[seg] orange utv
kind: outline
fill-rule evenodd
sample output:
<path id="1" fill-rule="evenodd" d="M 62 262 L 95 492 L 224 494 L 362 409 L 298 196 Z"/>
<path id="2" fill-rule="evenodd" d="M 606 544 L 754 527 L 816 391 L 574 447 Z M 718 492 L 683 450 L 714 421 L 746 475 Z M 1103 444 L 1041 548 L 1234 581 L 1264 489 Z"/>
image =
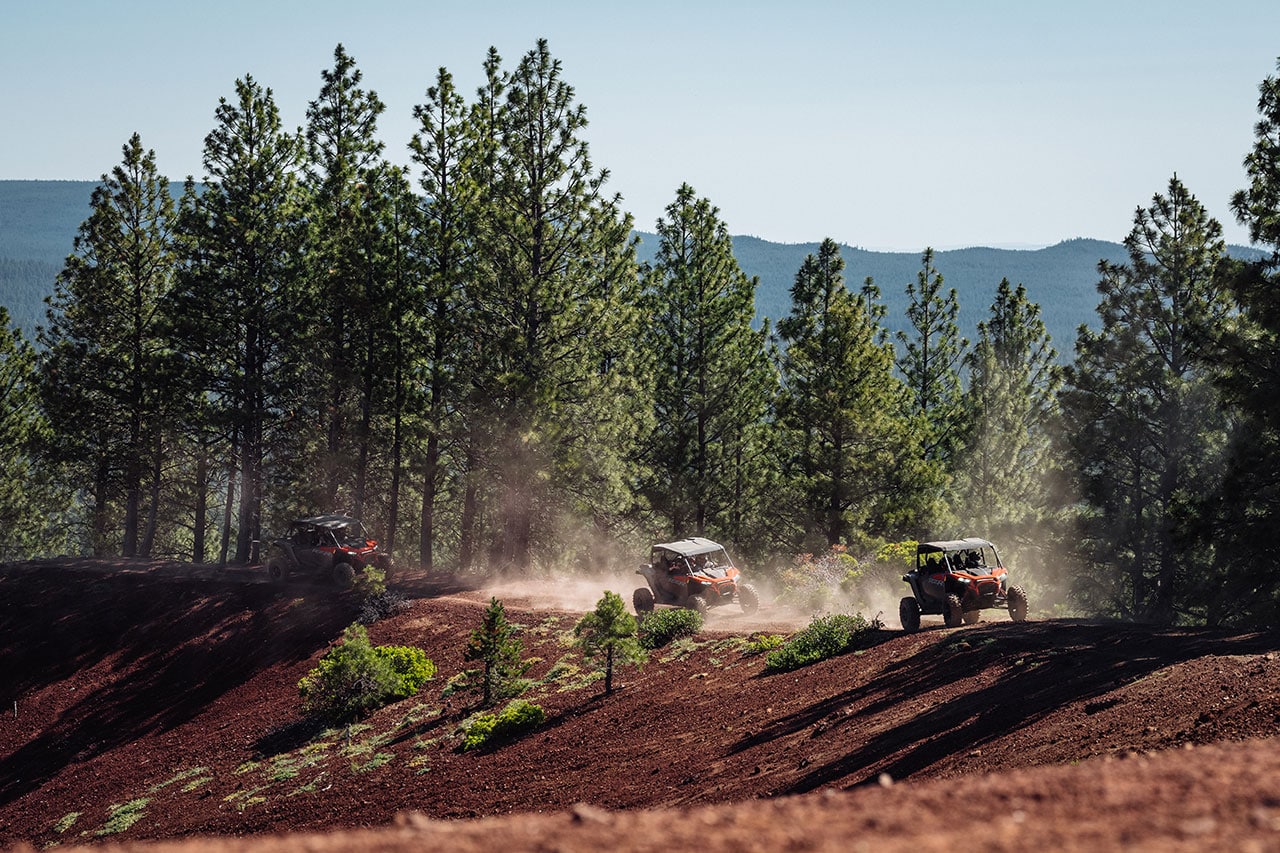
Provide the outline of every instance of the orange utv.
<path id="1" fill-rule="evenodd" d="M 901 578 L 911 586 L 912 595 L 902 598 L 900 604 L 900 619 L 903 630 L 909 633 L 919 630 L 922 615 L 942 615 L 946 628 L 979 622 L 982 609 L 1006 609 L 1014 622 L 1026 621 L 1027 597 L 1022 587 L 1009 585 L 1009 575 L 994 544 L 979 538 L 966 539 L 918 543 L 915 567 Z"/>

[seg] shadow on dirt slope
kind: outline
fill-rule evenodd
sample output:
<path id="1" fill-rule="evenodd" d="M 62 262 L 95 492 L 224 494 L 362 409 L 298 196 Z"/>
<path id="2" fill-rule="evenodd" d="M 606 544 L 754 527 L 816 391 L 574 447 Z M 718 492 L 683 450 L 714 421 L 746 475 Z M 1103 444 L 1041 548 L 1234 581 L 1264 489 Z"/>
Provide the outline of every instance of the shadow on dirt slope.
<path id="1" fill-rule="evenodd" d="M 155 579 L 124 574 L 84 577 L 75 572 L 46 569 L 39 575 L 25 572 L 21 583 L 5 583 L 0 608 L 0 669 L 11 692 L 0 699 L 19 703 L 24 713 L 40 714 L 39 694 L 46 690 L 73 690 L 79 695 L 29 742 L 18 741 L 0 768 L 0 806 L 36 789 L 70 763 L 86 760 L 143 736 L 168 730 L 198 715 L 209 703 L 271 666 L 304 658 L 336 636 L 352 620 L 356 605 L 349 598 L 320 594 L 291 599 L 271 586 L 171 579 L 159 584 Z"/>
<path id="2" fill-rule="evenodd" d="M 883 772 L 899 780 L 940 764 L 947 758 L 981 749 L 1066 707 L 1083 704 L 1086 715 L 1102 710 L 1121 700 L 1100 698 L 1125 685 L 1182 662 L 1213 656 L 1270 653 L 1277 648 L 1277 638 L 1261 634 L 1246 636 L 1222 634 L 1208 630 L 1162 629 L 1085 622 L 1028 623 L 1024 625 L 992 624 L 952 634 L 941 642 L 924 642 L 914 652 L 887 667 L 867 684 L 825 698 L 779 721 L 735 748 L 743 749 L 816 726 L 827 736 L 841 737 L 843 728 L 853 728 L 869 716 L 893 721 L 875 733 L 843 731 L 849 742 L 859 745 L 841 758 L 818 765 L 779 793 L 806 793 L 838 780 L 846 785 L 873 782 Z M 857 706 L 857 715 L 842 714 L 841 709 Z"/>

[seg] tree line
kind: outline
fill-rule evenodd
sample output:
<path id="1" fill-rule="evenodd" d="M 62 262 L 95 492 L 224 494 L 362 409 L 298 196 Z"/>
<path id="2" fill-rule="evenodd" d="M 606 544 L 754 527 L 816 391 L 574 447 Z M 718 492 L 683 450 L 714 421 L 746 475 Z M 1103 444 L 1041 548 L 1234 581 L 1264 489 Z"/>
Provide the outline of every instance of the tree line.
<path id="1" fill-rule="evenodd" d="M 0 551 L 11 557 L 60 552 L 251 563 L 288 518 L 343 509 L 364 518 L 401 562 L 439 571 L 597 566 L 644 540 L 711 534 L 758 560 L 881 541 L 985 534 L 1042 566 L 1085 608 L 1132 618 L 1224 624 L 1269 623 L 1280 609 L 1280 580 L 1267 534 L 1280 489 L 1280 298 L 1280 77 L 1262 82 L 1256 140 L 1231 211 L 1270 255 L 1253 263 L 1228 258 L 1220 227 L 1176 176 L 1135 215 L 1125 263 L 1100 262 L 1097 329 L 1080 328 L 1072 362 L 1063 365 L 1025 288 L 1003 280 L 972 342 L 960 334 L 957 301 L 926 250 L 908 292 L 906 330 L 890 338 L 876 282 L 848 283 L 838 244 L 828 239 L 796 271 L 787 315 L 754 324 L 755 281 L 741 271 L 718 208 L 683 184 L 657 223 L 653 261 L 638 263 L 631 221 L 585 143 L 586 113 L 544 40 L 510 67 L 490 48 L 481 85 L 469 100 L 442 67 L 417 107 L 408 164 L 392 164 L 375 134 L 384 106 L 340 44 L 299 129 L 284 128 L 272 92 L 248 75 L 218 104 L 203 152 L 204 179 L 175 197 L 136 133 L 95 191 L 34 343 L 0 317 L 0 440 L 9 487 L 0 496 Z"/>

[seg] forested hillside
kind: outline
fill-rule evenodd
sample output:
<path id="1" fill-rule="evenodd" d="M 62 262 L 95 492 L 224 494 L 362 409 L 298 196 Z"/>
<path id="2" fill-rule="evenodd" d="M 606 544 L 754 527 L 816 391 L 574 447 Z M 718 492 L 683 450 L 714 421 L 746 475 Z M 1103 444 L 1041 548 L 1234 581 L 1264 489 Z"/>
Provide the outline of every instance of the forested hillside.
<path id="1" fill-rule="evenodd" d="M 973 248 L 936 252 L 936 262 L 948 286 L 959 290 L 961 304 L 960 325 L 970 336 L 989 308 L 1001 278 L 1026 285 L 1032 298 L 1040 303 L 1056 347 L 1068 353 L 1078 325 L 1094 321 L 1098 261 L 1124 259 L 1121 244 L 1099 240 L 1074 239 L 1040 250 Z M 96 183 L 87 181 L 24 181 L 0 181 L 0 300 L 17 324 L 30 333 L 45 318 L 43 299 L 52 292 L 55 278 L 71 248 L 76 231 L 90 213 L 89 200 Z M 756 304 L 758 318 L 780 319 L 789 309 L 789 290 L 804 258 L 817 250 L 819 243 L 779 244 L 758 237 L 734 236 L 734 254 L 746 275 L 760 278 Z M 914 278 L 921 262 L 918 253 L 874 252 L 842 245 L 850 281 L 859 283 L 870 276 L 881 290 L 887 308 L 886 325 L 896 331 L 904 326 L 905 285 Z M 651 223 L 638 223 L 639 260 L 651 260 L 658 244 Z M 181 184 L 172 185 L 175 198 L 181 193 Z"/>
<path id="2" fill-rule="evenodd" d="M 246 75 L 220 103 L 203 149 L 204 184 L 177 189 L 135 133 L 101 184 L 48 184 L 63 203 L 29 214 L 8 205 L 45 187 L 20 181 L 4 199 L 12 271 L 41 277 L 51 289 L 51 315 L 35 339 L 0 311 L 0 440 L 9 486 L 0 497 L 0 554 L 166 555 L 197 562 L 254 563 L 290 517 L 343 510 L 362 516 L 399 560 L 422 568 L 511 573 L 627 564 L 651 541 L 700 534 L 724 540 L 789 586 L 852 590 L 923 540 L 983 533 L 1047 573 L 1028 582 L 1054 588 L 1068 607 L 1154 621 L 1258 624 L 1280 619 L 1280 573 L 1258 572 L 1280 497 L 1280 423 L 1278 288 L 1280 78 L 1262 83 L 1256 139 L 1231 209 L 1261 251 L 1228 251 L 1221 226 L 1176 175 L 1140 204 L 1121 244 L 1075 239 L 1034 252 L 969 249 L 892 255 L 823 242 L 789 247 L 731 235 L 722 210 L 685 183 L 653 225 L 634 221 L 588 154 L 586 111 L 543 40 L 512 65 L 492 50 L 481 60 L 486 82 L 470 101 L 442 68 L 415 110 L 409 165 L 391 162 L 375 131 L 384 106 L 341 45 L 298 134 L 283 127 L 272 91 Z"/>

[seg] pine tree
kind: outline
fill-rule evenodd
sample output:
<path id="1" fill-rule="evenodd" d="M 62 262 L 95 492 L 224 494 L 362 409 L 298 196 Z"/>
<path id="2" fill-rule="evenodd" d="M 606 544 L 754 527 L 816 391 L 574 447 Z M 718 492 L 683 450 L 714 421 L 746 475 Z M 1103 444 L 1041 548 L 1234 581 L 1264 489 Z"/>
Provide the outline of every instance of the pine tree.
<path id="1" fill-rule="evenodd" d="M 871 290 L 856 295 L 847 288 L 843 275 L 844 263 L 837 244 L 829 239 L 822 242 L 817 255 L 808 255 L 791 286 L 792 312 L 777 325 L 781 346 L 778 357 L 782 386 L 776 408 L 778 421 L 786 436 L 782 443 L 788 450 L 784 469 L 789 481 L 800 484 L 804 532 L 820 531 L 827 546 L 848 541 L 855 527 L 866 529 L 884 518 L 890 495 L 898 492 L 902 480 L 885 472 L 908 470 L 920 450 L 906 409 L 907 391 L 894 374 L 893 348 L 882 340 Z"/>
<path id="2" fill-rule="evenodd" d="M 957 324 L 959 309 L 958 295 L 955 290 L 943 291 L 944 280 L 934 265 L 934 252 L 930 247 L 923 253 L 921 268 L 916 281 L 907 284 L 909 331 L 898 332 L 898 337 L 904 348 L 899 367 L 912 394 L 915 409 L 926 418 L 932 434 L 926 446 L 926 458 L 940 463 L 948 470 L 954 461 L 954 455 L 963 440 L 962 388 L 959 373 L 969 342 L 961 337 Z"/>
<path id="3" fill-rule="evenodd" d="M 170 403 L 173 372 L 165 303 L 173 284 L 176 263 L 172 250 L 174 206 L 167 179 L 157 173 L 154 151 L 144 151 L 139 135 L 135 133 L 123 147 L 123 162 L 103 177 L 90 198 L 91 215 L 81 226 L 50 303 L 49 324 L 40 337 L 49 352 L 46 362 L 46 399 L 54 430 L 65 439 L 67 451 L 95 469 L 95 554 L 104 552 L 106 515 L 117 484 L 124 503 L 120 552 L 129 557 L 139 553 L 141 516 L 146 480 L 150 474 L 152 512 L 157 510 L 163 426 Z"/>
<path id="4" fill-rule="evenodd" d="M 482 706 L 489 707 L 497 699 L 509 695 L 514 681 L 527 672 L 530 665 L 522 659 L 523 645 L 514 628 L 507 620 L 503 603 L 495 597 L 491 597 L 491 601 L 486 609 L 481 626 L 471 633 L 464 655 L 464 661 L 483 663 L 482 682 Z"/>
<path id="5" fill-rule="evenodd" d="M 596 660 L 602 657 L 605 676 L 605 695 L 611 695 L 613 688 L 613 672 L 616 657 L 620 663 L 631 663 L 640 664 L 647 659 L 647 654 L 637 638 L 638 625 L 635 619 L 626 609 L 625 603 L 617 593 L 607 591 L 597 603 L 594 611 L 583 616 L 574 628 L 575 642 L 588 660 Z"/>
<path id="6" fill-rule="evenodd" d="M 768 332 L 753 329 L 755 281 L 742 272 L 733 253 L 732 241 L 717 208 L 687 185 L 682 185 L 657 226 L 658 246 L 653 263 L 645 276 L 644 311 L 651 326 L 644 339 L 645 355 L 657 382 L 653 393 L 654 425 L 644 455 L 652 474 L 645 490 L 651 506 L 668 519 L 673 535 L 705 535 L 713 526 L 741 539 L 748 491 L 758 486 L 765 461 L 762 420 L 777 383 L 764 346 Z"/>
<path id="7" fill-rule="evenodd" d="M 375 408 L 383 403 L 381 378 L 392 373 L 383 332 L 390 315 L 384 237 L 379 215 L 387 200 L 382 193 L 389 169 L 381 156 L 384 145 L 376 137 L 378 118 L 386 108 L 375 92 L 361 88 L 362 73 L 341 44 L 335 48 L 333 69 L 323 71 L 320 95 L 307 107 L 306 144 L 306 185 L 314 212 L 308 256 L 311 284 L 304 307 L 313 322 L 304 325 L 321 368 L 314 377 L 324 383 L 303 399 L 321 401 L 315 414 L 325 425 L 319 481 L 323 490 L 312 497 L 312 504 L 331 509 L 339 507 L 339 488 L 347 489 L 354 513 L 362 516 Z"/>
<path id="8" fill-rule="evenodd" d="M 38 554 L 55 553 L 66 543 L 57 539 L 41 541 L 47 533 L 51 539 L 53 531 L 46 531 L 44 521 L 56 508 L 55 500 L 36 454 L 47 427 L 40 408 L 36 351 L 18 328 L 11 325 L 8 311 L 0 305 L 0 453 L 5 461 L 6 487 L 0 494 L 0 561 Z"/>
<path id="9" fill-rule="evenodd" d="M 1228 469 L 1221 488 L 1208 494 L 1201 545 L 1214 553 L 1213 583 L 1203 596 L 1210 602 L 1208 619 L 1211 623 L 1274 625 L 1280 616 L 1280 572 L 1273 568 L 1274 521 L 1280 510 L 1280 356 L 1280 72 L 1260 84 L 1254 146 L 1243 161 L 1249 185 L 1233 195 L 1231 206 L 1238 222 L 1248 227 L 1252 243 L 1270 248 L 1270 255 L 1255 263 L 1235 264 L 1225 279 L 1239 309 L 1218 326 L 1218 363 L 1209 362 L 1232 416 Z"/>
<path id="10" fill-rule="evenodd" d="M 482 139 L 492 132 L 492 155 L 482 148 L 480 216 L 476 226 L 476 273 L 468 283 L 468 299 L 476 312 L 472 398 L 485 404 L 470 416 L 474 427 L 491 429 L 495 444 L 486 453 L 487 473 L 499 487 L 493 557 L 503 565 L 522 570 L 531 564 L 539 536 L 556 536 L 556 519 L 590 517 L 599 524 L 626 502 L 627 458 L 642 416 L 634 411 L 642 396 L 629 343 L 635 339 L 638 280 L 630 218 L 620 211 L 620 199 L 604 194 L 608 171 L 595 171 L 582 135 L 587 118 L 543 40 L 511 72 L 492 129 L 478 128 Z"/>
<path id="11" fill-rule="evenodd" d="M 421 349 L 419 368 L 425 437 L 419 464 L 422 480 L 422 505 L 419 529 L 419 563 L 429 571 L 435 566 L 435 542 L 439 538 L 437 506 L 447 473 L 445 451 L 450 437 L 462 431 L 461 412 L 466 401 L 467 349 L 474 336 L 474 314 L 466 300 L 465 283 L 474 265 L 474 237 L 479 191 L 477 159 L 479 148 L 471 115 L 448 70 L 441 68 L 424 104 L 415 107 L 414 114 L 420 125 L 409 147 L 421 172 L 420 185 L 423 191 L 422 223 L 415 249 L 422 269 L 422 285 L 419 301 Z"/>
<path id="12" fill-rule="evenodd" d="M 1061 374 L 1038 305 L 1029 301 L 1024 285 L 1014 289 L 1006 278 L 1000 282 L 988 319 L 978 325 L 978 341 L 968 356 L 969 386 L 965 395 L 965 408 L 970 421 L 959 471 L 960 521 L 1003 542 L 1026 534 L 1048 513 L 1054 471 L 1049 423 L 1054 414 Z"/>
<path id="13" fill-rule="evenodd" d="M 207 174 L 202 192 L 189 180 L 179 214 L 184 263 L 175 300 L 182 343 L 198 385 L 207 395 L 225 437 L 227 494 L 220 562 L 226 561 L 229 535 L 235 530 L 235 559 L 240 562 L 257 561 L 257 544 L 261 539 L 269 453 L 311 426 L 306 412 L 287 406 L 288 391 L 310 367 L 309 339 L 296 331 L 308 319 L 300 315 L 299 287 L 304 243 L 303 206 L 296 176 L 303 152 L 298 135 L 283 131 L 272 91 L 248 76 L 236 82 L 236 101 L 220 100 L 215 127 L 206 138 L 203 159 Z M 239 488 L 237 517 L 231 519 L 232 495 Z"/>
<path id="14" fill-rule="evenodd" d="M 1126 243 L 1129 264 L 1099 263 L 1100 330 L 1081 329 L 1060 400 L 1088 509 L 1083 520 L 1088 566 L 1081 590 L 1111 591 L 1110 601 L 1092 602 L 1126 615 L 1168 623 L 1181 615 L 1203 615 L 1203 599 L 1193 592 L 1210 570 L 1207 552 L 1187 547 L 1192 532 L 1189 519 L 1196 494 L 1216 486 L 1226 425 L 1220 400 L 1202 364 L 1218 357 L 1210 350 L 1211 330 L 1229 314 L 1231 304 L 1216 274 L 1224 254 L 1222 229 L 1175 176 L 1166 195 L 1155 195 L 1150 208 L 1139 208 Z"/>

